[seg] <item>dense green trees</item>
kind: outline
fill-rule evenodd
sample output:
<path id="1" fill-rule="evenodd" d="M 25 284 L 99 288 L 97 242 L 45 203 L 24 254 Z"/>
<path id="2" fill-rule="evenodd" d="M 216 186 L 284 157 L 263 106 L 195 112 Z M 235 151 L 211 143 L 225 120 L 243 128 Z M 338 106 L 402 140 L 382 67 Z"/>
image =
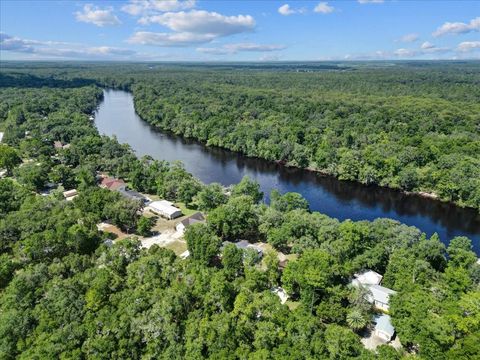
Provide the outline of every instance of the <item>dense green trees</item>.
<path id="1" fill-rule="evenodd" d="M 137 159 L 129 147 L 98 134 L 88 119 L 102 92 L 88 80 L 70 78 L 77 76 L 94 78 L 102 84 L 135 89 L 138 107 L 150 98 L 149 115 L 194 136 L 203 131 L 202 140 L 221 141 L 247 149 L 260 149 L 273 160 L 283 159 L 296 166 L 307 166 L 312 158 L 340 176 L 374 183 L 394 179 L 404 188 L 419 189 L 418 182 L 427 179 L 434 188 L 464 200 L 476 191 L 475 166 L 476 136 L 471 134 L 472 102 L 480 96 L 478 87 L 471 86 L 471 80 L 447 66 L 432 69 L 398 70 L 394 75 L 377 69 L 325 74 L 260 73 L 245 77 L 214 71 L 161 73 L 155 87 L 139 82 L 145 75 L 136 72 L 139 68 L 153 74 L 142 65 L 124 66 L 136 76 L 127 79 L 117 68 L 61 65 L 58 72 L 40 65 L 34 70 L 40 77 L 25 77 L 19 64 L 15 75 L 1 75 L 0 124 L 5 130 L 4 142 L 26 163 L 20 167 L 16 158 L 12 176 L 0 180 L 0 359 L 185 359 L 398 359 L 405 356 L 423 359 L 474 359 L 480 352 L 480 268 L 468 237 L 454 237 L 446 249 L 435 234 L 428 238 L 417 229 L 388 219 L 344 223 L 308 210 L 308 203 L 298 194 L 272 192 L 270 206 L 263 203 L 259 185 L 246 178 L 228 190 L 217 184 L 203 185 L 177 163 L 172 164 L 147 158 Z M 97 222 L 109 221 L 130 232 L 148 236 L 151 222 L 140 214 L 141 205 L 96 185 L 99 171 L 121 177 L 135 190 L 155 194 L 206 211 L 208 223 L 189 226 L 185 235 L 191 256 L 183 261 L 171 251 L 155 245 L 145 250 L 135 237 L 105 242 L 107 235 L 97 230 Z M 370 325 L 373 312 L 364 290 L 349 286 L 353 273 L 369 268 L 384 274 L 383 284 L 398 291 L 390 300 L 390 314 L 401 343 L 408 354 L 383 345 L 374 353 L 363 348 L 358 333 Z M 282 273 L 276 251 L 266 251 L 260 264 L 252 260 L 253 250 L 244 251 L 229 243 L 219 254 L 222 240 L 266 241 L 291 259 Z M 49 181 L 79 190 L 79 196 L 67 203 L 58 190 L 47 196 L 37 194 Z M 182 118 L 172 122 L 178 111 L 223 132 L 213 139 L 202 126 L 188 127 Z M 155 90 L 165 79 L 188 108 L 168 106 L 172 98 L 159 100 L 168 89 Z M 212 94 L 219 95 L 218 111 L 213 111 L 190 93 L 198 86 L 202 86 L 206 100 Z M 285 288 L 290 298 L 286 306 L 271 291 L 278 286 Z M 343 87 L 347 94 L 362 94 L 365 105 L 339 92 L 336 100 L 330 92 Z M 295 86 L 319 98 L 300 101 L 291 79 L 299 81 Z M 428 78 L 429 86 L 420 80 L 415 86 L 396 81 L 400 75 L 411 82 L 420 75 Z M 391 95 L 392 106 L 401 106 L 403 115 L 388 104 L 378 103 L 380 94 Z M 68 149 L 54 149 L 53 140 L 71 143 Z M 235 127 L 230 127 L 225 114 L 238 115 Z M 452 78 L 464 82 L 464 88 L 449 84 Z M 258 92 L 251 89 L 252 85 L 274 89 Z M 301 126 L 294 119 L 308 119 L 309 127 Z M 219 92 L 209 81 L 217 75 Z M 361 128 L 367 122 L 371 129 L 367 135 Z M 405 149 L 395 148 L 394 142 L 404 143 Z M 262 109 L 275 109 L 267 118 Z M 361 162 L 366 151 L 369 164 Z M 466 110 L 456 108 L 464 100 Z M 266 120 L 265 127 L 255 125 Z M 408 138 L 397 137 L 408 132 Z"/>
<path id="2" fill-rule="evenodd" d="M 0 168 L 6 169 L 10 175 L 12 171 L 15 166 L 21 163 L 21 159 L 18 155 L 17 151 L 13 148 L 7 145 L 1 144 L 0 145 Z"/>

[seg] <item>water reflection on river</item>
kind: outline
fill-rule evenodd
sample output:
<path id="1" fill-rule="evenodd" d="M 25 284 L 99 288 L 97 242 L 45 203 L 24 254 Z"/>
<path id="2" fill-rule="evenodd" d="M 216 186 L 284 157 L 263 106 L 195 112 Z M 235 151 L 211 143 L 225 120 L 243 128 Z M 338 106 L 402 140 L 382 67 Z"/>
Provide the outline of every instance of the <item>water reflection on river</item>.
<path id="1" fill-rule="evenodd" d="M 265 193 L 267 202 L 270 191 L 275 188 L 282 192 L 293 191 L 301 193 L 309 202 L 312 209 L 342 220 L 346 219 L 359 220 L 372 220 L 379 217 L 388 217 L 419 228 L 429 235 L 437 232 L 444 243 L 456 235 L 465 235 L 473 240 L 476 252 L 480 254 L 480 214 L 474 210 L 461 208 L 429 199 L 406 195 L 399 192 L 374 186 L 366 186 L 356 183 L 343 181 L 304 170 L 289 168 L 259 159 L 248 158 L 219 148 L 209 148 L 197 142 L 159 132 L 140 119 L 135 113 L 131 94 L 123 91 L 107 90 L 95 118 L 95 122 L 100 133 L 111 136 L 115 135 L 121 143 L 128 143 L 135 151 L 138 156 L 149 155 L 155 158 L 169 161 L 180 160 L 185 164 L 186 169 L 205 183 L 218 182 L 227 185 L 239 182 L 244 175 L 248 175 L 260 183 L 261 188 Z"/>

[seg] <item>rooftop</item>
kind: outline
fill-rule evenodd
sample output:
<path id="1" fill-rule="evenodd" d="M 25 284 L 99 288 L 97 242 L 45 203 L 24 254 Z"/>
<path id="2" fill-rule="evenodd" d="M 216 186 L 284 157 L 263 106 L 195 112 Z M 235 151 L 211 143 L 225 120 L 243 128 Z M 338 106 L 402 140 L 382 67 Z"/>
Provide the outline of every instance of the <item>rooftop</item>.
<path id="1" fill-rule="evenodd" d="M 181 223 L 186 227 L 187 227 L 196 223 L 201 222 L 205 222 L 205 218 L 202 213 L 198 212 L 197 212 L 182 220 Z"/>
<path id="2" fill-rule="evenodd" d="M 383 315 L 378 315 L 374 317 L 375 327 L 375 331 L 380 331 L 390 336 L 391 337 L 393 337 L 395 330 L 391 322 L 391 319 L 389 315 L 381 314 Z"/>
<path id="3" fill-rule="evenodd" d="M 370 291 L 372 295 L 374 301 L 376 301 L 380 302 L 384 304 L 388 304 L 389 302 L 389 296 L 396 293 L 395 291 L 385 287 L 378 285 L 369 285 L 368 288 Z"/>

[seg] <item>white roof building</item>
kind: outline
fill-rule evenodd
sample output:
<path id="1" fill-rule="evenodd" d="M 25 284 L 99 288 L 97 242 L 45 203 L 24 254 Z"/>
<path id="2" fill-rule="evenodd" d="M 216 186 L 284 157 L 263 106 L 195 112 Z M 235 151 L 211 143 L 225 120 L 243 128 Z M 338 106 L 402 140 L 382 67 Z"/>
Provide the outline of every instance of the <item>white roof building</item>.
<path id="1" fill-rule="evenodd" d="M 180 209 L 174 206 L 171 202 L 165 200 L 161 200 L 159 201 L 155 201 L 151 202 L 148 206 L 152 212 L 153 212 L 159 215 L 168 219 L 173 219 L 178 217 L 182 215 L 182 213 Z"/>
<path id="2" fill-rule="evenodd" d="M 355 279 L 352 282 L 363 285 L 378 285 L 382 282 L 383 276 L 376 272 L 371 270 L 370 270 L 363 272 L 354 274 Z"/>
<path id="3" fill-rule="evenodd" d="M 384 311 L 389 311 L 389 300 L 390 296 L 396 293 L 395 291 L 385 287 L 378 285 L 370 285 L 367 287 L 370 292 L 367 298 L 368 301 L 374 304 L 375 307 Z"/>
<path id="4" fill-rule="evenodd" d="M 350 284 L 356 287 L 363 287 L 369 290 L 369 293 L 366 298 L 369 302 L 373 304 L 377 308 L 384 311 L 389 311 L 389 297 L 397 292 L 385 287 L 379 285 L 383 277 L 383 276 L 371 270 L 369 270 L 359 274 L 354 274 L 354 278 Z"/>
<path id="5" fill-rule="evenodd" d="M 387 341 L 387 342 L 391 340 L 394 335 L 395 331 L 395 330 L 391 322 L 391 319 L 389 315 L 383 314 L 382 315 L 378 315 L 374 317 L 374 321 L 375 325 L 374 332 L 375 335 L 383 340 Z"/>

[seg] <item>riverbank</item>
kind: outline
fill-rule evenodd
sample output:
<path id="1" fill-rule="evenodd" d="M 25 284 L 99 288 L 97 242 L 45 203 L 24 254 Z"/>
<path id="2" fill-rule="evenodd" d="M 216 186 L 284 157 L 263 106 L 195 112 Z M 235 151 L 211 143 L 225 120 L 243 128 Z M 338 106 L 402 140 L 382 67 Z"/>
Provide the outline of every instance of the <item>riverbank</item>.
<path id="1" fill-rule="evenodd" d="M 270 192 L 275 189 L 281 192 L 298 192 L 309 202 L 311 211 L 317 211 L 342 221 L 348 219 L 356 221 L 367 220 L 372 221 L 378 218 L 390 218 L 422 230 L 429 236 L 436 232 L 445 244 L 454 236 L 466 236 L 471 238 L 480 253 L 480 215 L 476 210 L 464 208 L 418 195 L 412 196 L 399 191 L 372 185 L 367 186 L 356 182 L 342 181 L 330 176 L 325 176 L 318 172 L 282 165 L 262 159 L 248 157 L 217 147 L 207 146 L 194 139 L 187 139 L 153 127 L 135 113 L 132 94 L 124 91 L 106 90 L 104 100 L 100 105 L 95 116 L 95 123 L 100 133 L 110 136 L 116 136 L 119 142 L 129 144 L 139 157 L 147 155 L 159 160 L 174 161 L 178 160 L 182 161 L 187 171 L 205 183 L 217 182 L 225 186 L 238 183 L 246 175 L 259 183 L 268 204 Z"/>

